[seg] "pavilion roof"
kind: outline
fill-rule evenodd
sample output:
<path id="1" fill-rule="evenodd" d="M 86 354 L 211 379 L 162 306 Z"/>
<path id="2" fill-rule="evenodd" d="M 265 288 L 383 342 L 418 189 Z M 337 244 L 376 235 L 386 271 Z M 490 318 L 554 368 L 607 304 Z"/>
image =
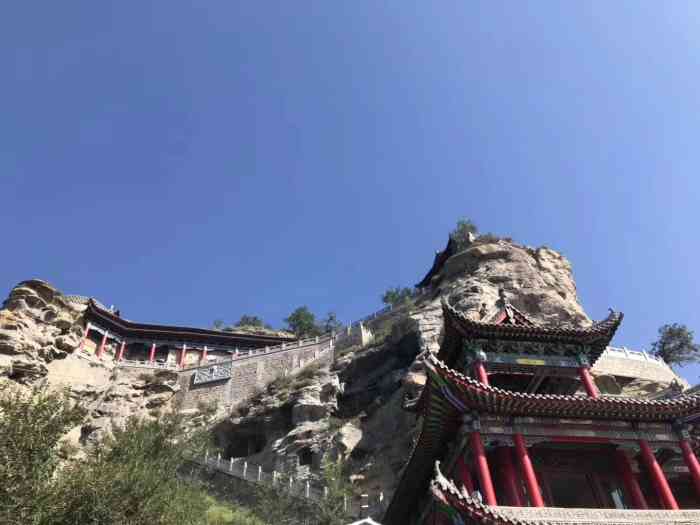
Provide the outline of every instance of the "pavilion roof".
<path id="1" fill-rule="evenodd" d="M 614 335 L 623 317 L 623 313 L 611 311 L 605 320 L 593 323 L 590 327 L 583 328 L 542 326 L 532 321 L 524 314 L 511 305 L 506 305 L 506 312 L 510 311 L 514 321 L 507 323 L 498 318 L 486 322 L 473 320 L 453 307 L 443 298 L 442 302 L 444 315 L 453 321 L 453 325 L 464 337 L 492 339 L 501 339 L 554 342 L 580 344 L 593 344 L 597 343 L 606 346 Z"/>
<path id="2" fill-rule="evenodd" d="M 414 286 L 421 288 L 430 285 L 433 277 L 439 273 L 447 260 L 453 255 L 456 250 L 456 244 L 450 235 L 445 249 L 436 253 L 432 266 L 420 282 Z"/>
<path id="3" fill-rule="evenodd" d="M 545 525 L 549 523 L 559 525 L 655 525 L 661 523 L 681 525 L 697 524 L 700 519 L 700 510 L 653 510 L 570 508 L 489 506 L 459 490 L 455 484 L 441 473 L 438 461 L 435 465 L 435 475 L 429 486 L 430 494 L 439 513 L 449 517 L 449 523 L 475 523 L 491 525 Z"/>
<path id="4" fill-rule="evenodd" d="M 700 412 L 700 395 L 681 396 L 665 400 L 648 400 L 624 397 L 608 397 L 592 398 L 581 396 L 519 393 L 485 385 L 450 368 L 431 353 L 425 361 L 428 378 L 418 405 L 423 417 L 423 424 L 384 519 L 387 525 L 402 524 L 408 521 L 408 516 L 414 511 L 420 496 L 428 485 L 434 461 L 442 456 L 450 441 L 454 439 L 463 415 L 470 415 L 475 412 L 517 416 L 545 416 L 586 419 L 668 422 Z M 502 523 L 496 521 L 484 523 Z"/>
<path id="5" fill-rule="evenodd" d="M 437 385 L 437 391 L 460 412 L 482 411 L 490 414 L 600 419 L 620 419 L 636 421 L 669 421 L 690 416 L 700 412 L 700 394 L 682 395 L 669 399 L 652 400 L 621 396 L 603 396 L 596 398 L 578 395 L 534 394 L 512 391 L 486 385 L 447 366 L 434 355 L 429 355 L 426 360 L 425 364 L 430 380 Z"/>
<path id="6" fill-rule="evenodd" d="M 588 327 L 580 328 L 565 326 L 544 326 L 534 321 L 507 301 L 502 296 L 498 303 L 500 308 L 483 320 L 474 320 L 452 306 L 443 298 L 442 303 L 445 326 L 445 341 L 438 355 L 449 364 L 454 364 L 453 358 L 461 346 L 460 341 L 467 339 L 477 339 L 506 342 L 521 342 L 544 343 L 543 350 L 551 349 L 552 353 L 556 353 L 558 349 L 557 345 L 574 345 L 587 355 L 590 365 L 593 366 L 610 342 L 623 318 L 623 313 L 611 311 L 607 318 Z"/>
<path id="7" fill-rule="evenodd" d="M 100 307 L 94 301 L 90 299 L 85 315 L 88 321 L 94 322 L 122 337 L 129 337 L 139 339 L 180 341 L 233 347 L 238 346 L 260 347 L 268 345 L 274 345 L 295 340 L 295 337 L 285 337 L 244 333 L 229 332 L 189 327 L 137 323 L 122 318 L 110 311 Z"/>

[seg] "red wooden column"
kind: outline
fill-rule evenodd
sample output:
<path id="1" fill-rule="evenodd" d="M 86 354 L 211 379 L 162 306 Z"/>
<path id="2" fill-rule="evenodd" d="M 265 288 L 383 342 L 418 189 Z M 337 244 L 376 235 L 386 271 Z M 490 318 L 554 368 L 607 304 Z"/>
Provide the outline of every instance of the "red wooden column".
<path id="1" fill-rule="evenodd" d="M 510 505 L 519 507 L 523 506 L 521 495 L 521 490 L 513 463 L 511 447 L 507 446 L 502 446 L 497 449 L 497 451 L 501 476 L 504 481 L 505 489 Z"/>
<path id="2" fill-rule="evenodd" d="M 592 398 L 599 398 L 599 393 L 590 373 L 590 365 L 586 356 L 582 355 L 579 355 L 578 358 L 580 365 L 578 369 L 579 374 L 581 381 L 588 396 Z"/>
<path id="3" fill-rule="evenodd" d="M 460 454 L 457 459 L 457 463 L 456 463 L 458 478 L 461 481 L 469 495 L 473 493 L 475 489 L 473 481 L 470 473 L 469 468 L 466 463 L 462 454 Z"/>
<path id="4" fill-rule="evenodd" d="M 648 509 L 648 505 L 639 485 L 636 477 L 631 467 L 628 457 L 622 449 L 618 449 L 615 451 L 618 470 L 621 477 L 627 493 L 635 509 Z"/>
<path id="5" fill-rule="evenodd" d="M 181 368 L 183 368 L 185 364 L 185 360 L 187 351 L 187 346 L 183 342 L 182 350 L 181 350 L 179 366 Z"/>
<path id="6" fill-rule="evenodd" d="M 474 375 L 477 380 L 484 384 L 488 386 L 489 382 L 488 376 L 486 371 L 484 363 L 486 360 L 486 354 L 482 351 L 478 351 L 476 354 L 476 358 L 473 364 Z"/>
<path id="7" fill-rule="evenodd" d="M 100 346 L 97 352 L 97 358 L 101 358 L 105 348 L 109 331 L 105 330 Z"/>
<path id="8" fill-rule="evenodd" d="M 482 494 L 484 498 L 485 503 L 489 505 L 497 505 L 497 501 L 488 463 L 485 452 L 480 432 L 475 429 L 471 434 L 471 444 Z"/>
<path id="9" fill-rule="evenodd" d="M 535 507 L 544 507 L 544 502 L 541 493 L 540 487 L 535 474 L 527 449 L 523 435 L 516 432 L 513 436 L 516 453 L 522 471 L 524 475 L 527 488 L 531 503 Z"/>
<path id="10" fill-rule="evenodd" d="M 118 362 L 122 360 L 125 349 L 125 343 L 126 342 L 122 341 L 119 351 L 117 355 L 116 359 Z"/>
<path id="11" fill-rule="evenodd" d="M 156 344 L 157 343 L 153 342 L 150 350 L 149 357 L 149 363 L 153 363 L 155 361 L 156 345 Z"/>
<path id="12" fill-rule="evenodd" d="M 661 501 L 665 507 L 670 510 L 678 510 L 679 508 L 677 503 L 666 478 L 651 449 L 647 441 L 642 439 L 639 442 L 641 451 L 641 455 L 647 469 L 651 476 L 656 491 Z"/>
<path id="13" fill-rule="evenodd" d="M 694 484 L 697 496 L 700 497 L 700 464 L 686 437 L 682 437 L 679 443 L 682 451 L 685 463 L 689 470 Z"/>
<path id="14" fill-rule="evenodd" d="M 91 324 L 88 322 L 86 325 L 83 338 L 81 342 L 81 350 L 85 351 L 85 343 L 88 337 L 91 328 Z"/>

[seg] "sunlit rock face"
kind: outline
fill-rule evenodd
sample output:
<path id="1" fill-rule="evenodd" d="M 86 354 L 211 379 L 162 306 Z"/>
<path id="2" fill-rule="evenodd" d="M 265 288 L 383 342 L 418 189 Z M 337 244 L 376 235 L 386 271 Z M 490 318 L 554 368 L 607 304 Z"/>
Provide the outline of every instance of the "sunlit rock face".
<path id="1" fill-rule="evenodd" d="M 116 368 L 112 358 L 97 359 L 92 355 L 79 351 L 85 327 L 83 316 L 85 305 L 71 301 L 47 282 L 35 279 L 22 282 L 11 290 L 0 311 L 0 387 L 27 389 L 34 388 L 67 389 L 71 397 L 88 408 L 88 419 L 84 426 L 72 430 L 67 437 L 74 445 L 83 446 L 91 444 L 116 424 L 122 424 L 129 415 L 149 416 L 160 410 L 169 408 L 179 387 L 175 377 L 163 377 L 173 372 L 160 372 L 158 377 L 140 371 Z"/>
<path id="2" fill-rule="evenodd" d="M 409 304 L 364 324 L 374 339 L 337 350 L 333 364 L 324 363 L 261 386 L 250 398 L 239 400 L 231 412 L 219 411 L 213 423 L 203 411 L 189 410 L 192 424 L 208 425 L 225 458 L 243 458 L 268 470 L 287 471 L 300 478 L 317 473 L 324 458 L 343 458 L 348 462 L 357 491 L 391 496 L 418 432 L 416 414 L 404 409 L 405 401 L 416 398 L 427 381 L 422 362 L 427 352 L 438 351 L 443 329 L 442 298 L 475 320 L 489 316 L 501 295 L 534 321 L 544 325 L 588 326 L 592 322 L 580 304 L 569 260 L 550 248 L 529 248 L 507 240 L 476 239 L 465 249 L 448 257 L 433 277 L 427 291 Z M 90 406 L 90 422 L 72 433 L 75 440 L 86 445 L 132 414 L 148 416 L 172 407 L 179 388 L 176 377 L 147 377 L 142 370 L 115 368 L 112 360 L 98 360 L 77 350 L 84 330 L 81 306 L 68 303 L 59 292 L 43 281 L 27 281 L 13 289 L 0 312 L 0 379 L 23 388 L 40 385 L 69 387 L 73 396 Z M 637 370 L 609 356 L 594 373 L 604 391 L 646 395 L 665 386 L 676 377 L 672 372 L 654 368 L 628 381 L 620 379 L 625 370 Z M 608 312 L 596 312 L 598 318 Z"/>

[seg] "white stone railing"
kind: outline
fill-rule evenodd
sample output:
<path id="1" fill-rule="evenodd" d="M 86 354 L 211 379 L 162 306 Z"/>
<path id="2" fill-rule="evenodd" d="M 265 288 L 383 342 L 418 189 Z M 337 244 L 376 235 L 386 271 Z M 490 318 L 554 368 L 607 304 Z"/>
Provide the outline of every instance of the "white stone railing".
<path id="1" fill-rule="evenodd" d="M 264 470 L 261 465 L 248 461 L 244 458 L 223 459 L 220 454 L 211 457 L 207 451 L 203 458 L 193 460 L 197 464 L 224 474 L 233 477 L 252 483 L 276 487 L 292 496 L 309 500 L 313 502 L 320 502 L 328 496 L 328 488 L 308 479 L 295 478 L 288 473 Z M 363 494 L 356 497 L 344 496 L 344 510 L 347 516 L 356 517 L 379 516 L 385 509 L 385 503 L 383 493 L 376 495 Z"/>
<path id="2" fill-rule="evenodd" d="M 639 351 L 627 349 L 626 347 L 616 347 L 608 346 L 602 355 L 608 355 L 612 357 L 621 357 L 643 361 L 647 361 L 656 362 L 668 366 L 665 361 L 661 358 L 648 353 L 645 351 Z"/>
<path id="3" fill-rule="evenodd" d="M 274 346 L 267 346 L 262 348 L 250 349 L 246 354 L 235 353 L 228 357 L 212 360 L 208 360 L 204 363 L 184 366 L 183 370 L 189 370 L 234 361 L 259 357 L 271 354 L 276 354 L 285 351 L 294 351 L 306 348 L 310 346 L 327 344 L 318 350 L 319 354 L 333 348 L 334 334 L 325 334 L 323 335 L 299 340 Z M 310 360 L 304 363 L 309 364 Z"/>
<path id="4" fill-rule="evenodd" d="M 641 351 L 631 350 L 625 347 L 616 347 L 608 346 L 601 356 L 602 357 L 608 356 L 614 358 L 623 358 L 651 363 L 666 368 L 675 374 L 672 368 L 660 357 L 650 354 L 645 351 Z"/>
<path id="5" fill-rule="evenodd" d="M 123 367 L 157 369 L 178 370 L 178 366 L 176 363 L 166 362 L 160 362 L 156 361 L 152 362 L 147 361 L 127 360 L 122 360 L 118 362 L 118 366 Z"/>

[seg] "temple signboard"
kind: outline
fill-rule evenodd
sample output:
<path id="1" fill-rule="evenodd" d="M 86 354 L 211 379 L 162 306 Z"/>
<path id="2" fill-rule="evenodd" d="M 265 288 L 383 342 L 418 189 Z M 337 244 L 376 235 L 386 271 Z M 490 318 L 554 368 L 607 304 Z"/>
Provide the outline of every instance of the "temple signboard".
<path id="1" fill-rule="evenodd" d="M 232 371 L 232 362 L 225 362 L 201 368 L 196 370 L 193 379 L 193 384 L 200 384 L 230 379 Z"/>

